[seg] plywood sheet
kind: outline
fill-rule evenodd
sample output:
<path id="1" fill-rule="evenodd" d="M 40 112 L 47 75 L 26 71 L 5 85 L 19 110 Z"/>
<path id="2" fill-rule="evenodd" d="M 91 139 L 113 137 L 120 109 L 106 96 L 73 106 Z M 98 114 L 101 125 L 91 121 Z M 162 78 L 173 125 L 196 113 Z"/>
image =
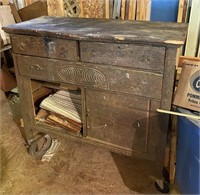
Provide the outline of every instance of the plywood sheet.
<path id="1" fill-rule="evenodd" d="M 10 43 L 9 35 L 4 32 L 1 28 L 3 26 L 9 25 L 10 24 L 14 24 L 15 22 L 14 18 L 11 12 L 11 9 L 9 5 L 2 5 L 4 6 L 0 6 L 0 33 L 3 40 L 4 44 L 5 45 Z"/>
<path id="2" fill-rule="evenodd" d="M 137 0 L 137 8 L 136 19 L 139 20 L 150 20 L 151 3 L 151 0 Z"/>
<path id="3" fill-rule="evenodd" d="M 108 20 L 109 16 L 109 0 L 105 0 L 105 11 L 106 17 Z"/>
<path id="4" fill-rule="evenodd" d="M 177 22 L 182 22 L 184 10 L 184 6 L 185 0 L 179 0 L 179 4 L 178 13 Z"/>
<path id="5" fill-rule="evenodd" d="M 136 2 L 137 4 L 136 0 L 130 0 L 129 3 L 129 4 L 128 19 L 131 20 L 135 20 L 136 16 Z"/>
<path id="6" fill-rule="evenodd" d="M 105 1 L 103 0 L 80 0 L 82 1 L 83 9 L 83 17 L 90 18 L 105 18 Z"/>
<path id="7" fill-rule="evenodd" d="M 1 0 L 0 2 L 4 5 L 8 5 L 9 4 L 9 0 Z"/>
<path id="8" fill-rule="evenodd" d="M 38 1 L 19 10 L 18 11 L 20 17 L 22 21 L 24 21 L 36 18 L 42 16 L 48 15 L 47 10 L 47 8 L 46 3 L 44 3 L 40 1 Z"/>
<path id="9" fill-rule="evenodd" d="M 48 14 L 50 16 L 64 16 L 64 1 L 62 0 L 47 0 L 47 4 Z"/>
<path id="10" fill-rule="evenodd" d="M 25 6 L 27 6 L 33 3 L 38 1 L 47 2 L 47 0 L 24 0 Z"/>

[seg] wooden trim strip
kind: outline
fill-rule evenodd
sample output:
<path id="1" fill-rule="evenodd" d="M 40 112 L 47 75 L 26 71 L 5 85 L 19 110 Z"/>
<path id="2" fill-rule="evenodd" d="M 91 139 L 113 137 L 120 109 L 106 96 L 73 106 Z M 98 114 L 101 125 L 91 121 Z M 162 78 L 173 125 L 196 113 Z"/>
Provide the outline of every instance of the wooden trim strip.
<path id="1" fill-rule="evenodd" d="M 110 8 L 109 4 L 109 0 L 105 0 L 105 13 L 106 17 L 105 15 L 106 19 L 109 19 L 110 14 L 109 11 L 109 6 Z"/>
<path id="2" fill-rule="evenodd" d="M 200 116 L 193 115 L 181 113 L 176 112 L 172 111 L 165 110 L 161 109 L 157 109 L 157 113 L 158 112 L 166 114 L 175 115 L 180 116 L 187 117 L 200 120 Z"/>
<path id="3" fill-rule="evenodd" d="M 179 0 L 178 14 L 177 18 L 177 22 L 182 22 L 184 21 L 182 21 L 183 17 L 184 8 L 185 0 Z"/>

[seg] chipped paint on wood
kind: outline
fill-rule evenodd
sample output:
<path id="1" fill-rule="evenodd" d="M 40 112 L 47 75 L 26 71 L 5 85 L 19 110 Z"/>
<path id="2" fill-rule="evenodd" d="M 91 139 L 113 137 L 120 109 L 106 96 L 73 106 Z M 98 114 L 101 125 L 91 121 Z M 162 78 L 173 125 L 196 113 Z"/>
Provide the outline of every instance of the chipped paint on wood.
<path id="1" fill-rule="evenodd" d="M 168 40 L 164 41 L 164 43 L 178 45 L 183 45 L 184 43 L 184 41 L 171 40 Z"/>

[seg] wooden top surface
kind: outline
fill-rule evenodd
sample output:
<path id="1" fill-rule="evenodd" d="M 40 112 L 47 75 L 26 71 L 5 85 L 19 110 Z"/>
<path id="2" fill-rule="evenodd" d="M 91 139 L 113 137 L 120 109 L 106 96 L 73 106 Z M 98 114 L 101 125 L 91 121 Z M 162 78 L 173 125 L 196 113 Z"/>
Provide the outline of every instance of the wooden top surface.
<path id="1" fill-rule="evenodd" d="M 14 34 L 34 35 L 39 36 L 43 36 L 65 38 L 69 39 L 82 40 L 86 40 L 90 39 L 98 41 L 102 41 L 102 40 L 110 42 L 116 41 L 119 42 L 145 42 L 178 46 L 183 45 L 185 40 L 187 29 L 187 24 L 180 23 L 158 22 L 141 21 L 119 20 L 98 19 L 78 18 L 58 17 L 54 17 L 44 16 L 39 18 L 8 26 L 3 28 L 7 33 Z"/>

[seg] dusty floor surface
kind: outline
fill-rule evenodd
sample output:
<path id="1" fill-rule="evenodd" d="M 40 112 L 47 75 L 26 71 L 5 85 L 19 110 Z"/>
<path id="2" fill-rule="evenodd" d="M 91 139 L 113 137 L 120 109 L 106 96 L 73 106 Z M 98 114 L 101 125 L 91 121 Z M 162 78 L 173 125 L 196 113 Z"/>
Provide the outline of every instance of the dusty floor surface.
<path id="1" fill-rule="evenodd" d="M 156 167 L 150 162 L 132 158 L 112 153 L 105 149 L 87 144 L 75 142 L 65 138 L 57 137 L 61 144 L 57 152 L 49 162 L 42 162 L 36 160 L 28 154 L 25 146 L 25 142 L 22 137 L 18 126 L 16 123 L 20 117 L 13 113 L 3 92 L 0 92 L 1 118 L 0 142 L 1 146 L 1 173 L 0 194 L 83 194 L 126 194 L 149 193 L 153 194 L 158 193 L 154 186 L 154 179 L 158 174 L 156 171 Z"/>

